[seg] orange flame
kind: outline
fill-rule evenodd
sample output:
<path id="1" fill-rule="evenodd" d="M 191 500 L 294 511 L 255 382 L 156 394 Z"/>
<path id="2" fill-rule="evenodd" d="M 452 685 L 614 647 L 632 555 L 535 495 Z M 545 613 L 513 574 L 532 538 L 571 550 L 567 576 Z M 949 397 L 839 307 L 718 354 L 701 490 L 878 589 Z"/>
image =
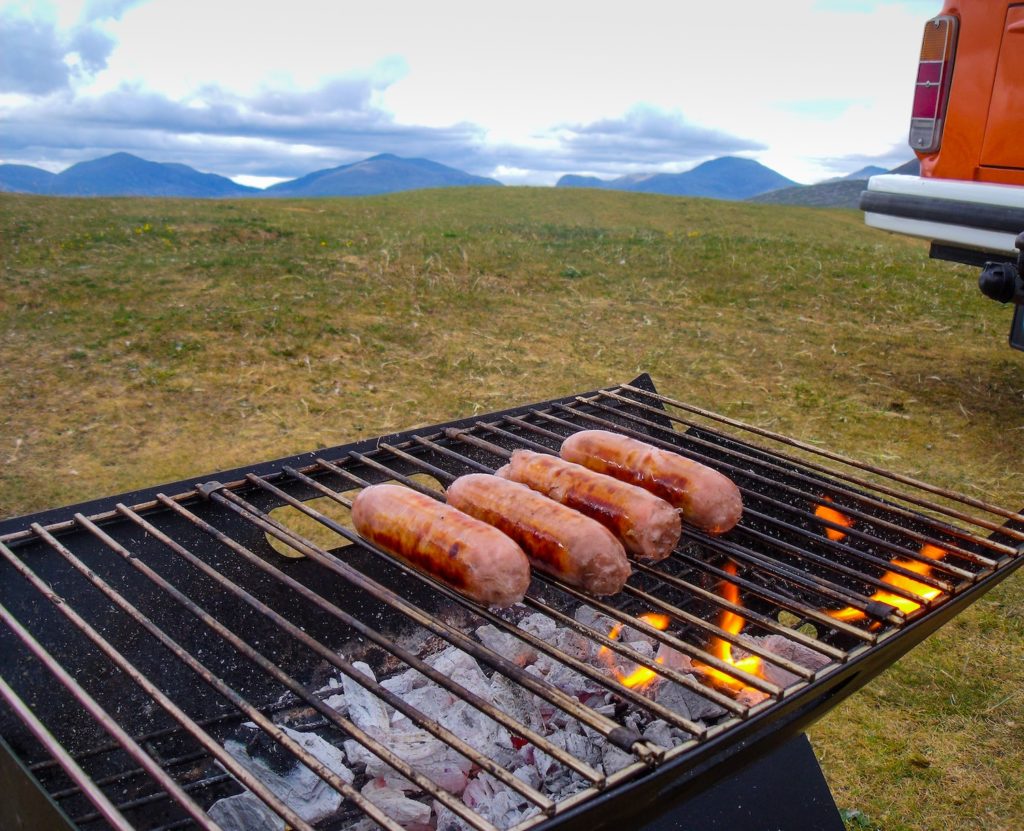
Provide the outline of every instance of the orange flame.
<path id="1" fill-rule="evenodd" d="M 598 657 L 612 670 L 618 681 L 629 688 L 642 687 L 658 676 L 656 672 L 644 666 L 639 666 L 632 672 L 625 676 L 615 667 L 615 658 L 610 647 L 602 646 L 598 653 Z M 662 632 L 670 625 L 670 618 L 666 615 L 655 613 L 646 613 L 637 617 Z M 613 640 L 618 640 L 624 625 L 618 622 L 610 631 L 608 637 Z M 658 656 L 655 662 L 659 664 L 664 663 L 664 657 Z"/>
<path id="2" fill-rule="evenodd" d="M 763 677 L 763 662 L 758 656 L 750 656 L 736 660 L 732 653 L 733 644 L 719 637 L 713 637 L 709 645 L 709 651 L 718 658 L 744 672 Z M 739 634 L 745 626 L 744 618 L 728 609 L 723 609 L 718 624 L 720 628 L 733 635 Z M 729 675 L 712 667 L 701 664 L 699 665 L 706 676 L 734 690 L 743 690 L 746 685 Z M 738 585 L 728 580 L 722 582 L 721 595 L 724 599 L 735 605 L 741 605 Z M 731 576 L 736 576 L 736 565 L 730 561 L 723 568 Z"/>
<path id="3" fill-rule="evenodd" d="M 881 589 L 871 596 L 871 600 L 886 603 L 906 613 L 910 613 L 920 608 L 924 602 L 932 599 L 942 592 L 938 589 L 927 585 L 901 574 L 888 571 L 882 578 L 883 582 L 910 592 L 921 598 L 921 603 Z M 916 560 L 906 560 L 894 559 L 892 563 L 916 574 L 928 576 L 932 573 L 932 567 Z M 865 613 L 852 607 L 828 612 L 835 619 L 846 622 L 855 622 L 866 618 Z M 948 552 L 926 542 L 920 549 L 920 555 L 932 560 L 941 560 Z"/>
<path id="4" fill-rule="evenodd" d="M 835 509 L 826 505 L 818 504 L 815 509 L 814 514 L 819 518 L 847 528 L 854 526 L 853 520 Z M 847 534 L 835 528 L 825 526 L 824 531 L 828 539 L 837 542 L 843 540 Z M 830 498 L 826 496 L 825 501 L 831 502 Z"/>

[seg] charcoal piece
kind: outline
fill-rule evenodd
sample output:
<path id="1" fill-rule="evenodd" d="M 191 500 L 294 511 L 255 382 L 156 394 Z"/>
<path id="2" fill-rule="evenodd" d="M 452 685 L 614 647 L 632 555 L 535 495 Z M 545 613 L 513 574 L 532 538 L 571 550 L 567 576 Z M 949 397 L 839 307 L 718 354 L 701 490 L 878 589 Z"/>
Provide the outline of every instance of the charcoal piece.
<path id="1" fill-rule="evenodd" d="M 476 629 L 476 634 L 480 641 L 487 647 L 513 663 L 521 667 L 533 662 L 537 659 L 537 652 L 531 645 L 509 633 L 489 624 Z"/>
<path id="2" fill-rule="evenodd" d="M 285 747 L 252 722 L 247 722 L 239 725 L 230 740 L 243 746 L 247 755 L 252 758 L 258 758 L 268 768 L 276 774 L 283 776 L 296 766 L 298 760 Z"/>
<path id="3" fill-rule="evenodd" d="M 349 717 L 354 724 L 361 729 L 372 733 L 386 731 L 390 724 L 390 717 L 386 705 L 356 680 L 346 675 L 343 679 L 343 687 L 348 709 Z M 362 662 L 355 662 L 352 666 L 372 681 L 376 680 L 372 671 L 368 665 Z"/>
<path id="4" fill-rule="evenodd" d="M 296 760 L 286 774 L 277 773 L 262 758 L 250 756 L 243 744 L 229 739 L 225 744 L 225 748 L 232 757 L 271 790 L 274 794 L 308 822 L 316 822 L 335 813 L 341 805 L 342 796 L 310 769 Z M 282 728 L 286 734 L 300 745 L 316 759 L 346 782 L 351 783 L 354 777 L 344 762 L 344 756 L 341 750 L 312 733 L 302 733 L 286 728 Z"/>
<path id="5" fill-rule="evenodd" d="M 286 823 L 268 808 L 263 802 L 250 792 L 246 792 L 218 800 L 208 809 L 208 815 L 224 831 L 284 831 Z"/>
<path id="6" fill-rule="evenodd" d="M 370 781 L 361 790 L 361 794 L 388 816 L 399 824 L 406 825 L 414 823 L 426 824 L 430 820 L 431 812 L 429 805 L 409 798 L 400 790 L 389 786 L 385 780 L 377 778 Z"/>
<path id="7" fill-rule="evenodd" d="M 427 683 L 428 679 L 418 671 L 414 669 L 410 669 L 406 671 L 393 676 L 380 682 L 380 686 L 395 694 L 403 697 L 415 689 L 422 687 Z"/>
<path id="8" fill-rule="evenodd" d="M 483 673 L 475 659 L 464 652 L 454 647 L 449 648 L 427 659 L 427 663 L 440 673 L 479 696 L 486 697 L 491 683 Z"/>
<path id="9" fill-rule="evenodd" d="M 681 685 L 667 680 L 657 690 L 654 697 L 656 702 L 677 713 L 682 716 L 694 721 L 712 719 L 723 715 L 726 711 L 716 703 Z M 692 675 L 688 676 L 693 679 Z"/>

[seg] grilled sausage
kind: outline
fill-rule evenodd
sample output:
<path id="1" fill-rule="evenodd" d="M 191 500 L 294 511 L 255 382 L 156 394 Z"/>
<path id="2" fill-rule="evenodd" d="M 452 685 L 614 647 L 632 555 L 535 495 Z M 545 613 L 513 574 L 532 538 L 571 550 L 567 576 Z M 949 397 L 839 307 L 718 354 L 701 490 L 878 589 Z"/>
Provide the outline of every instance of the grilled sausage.
<path id="1" fill-rule="evenodd" d="M 407 487 L 391 484 L 380 484 L 364 488 L 352 502 L 352 518 L 355 528 L 363 538 L 482 604 L 504 607 L 521 601 L 530 581 L 529 562 L 519 545 L 499 530 L 452 507 L 438 502 Z"/>
<path id="2" fill-rule="evenodd" d="M 607 529 L 599 523 L 519 483 L 486 474 L 470 474 L 455 480 L 447 490 L 448 503 L 498 528 L 520 544 L 534 567 L 595 595 L 613 594 L 619 592 L 632 571 L 623 547 Z"/>
<path id="3" fill-rule="evenodd" d="M 603 430 L 586 430 L 574 434 L 563 441 L 560 453 L 562 458 L 644 488 L 663 498 L 680 510 L 684 521 L 712 534 L 724 533 L 736 525 L 742 515 L 742 499 L 738 488 L 731 480 L 713 469 L 673 452 L 660 449 L 641 441 Z"/>
<path id="4" fill-rule="evenodd" d="M 616 535 L 628 551 L 643 559 L 658 561 L 668 556 L 678 543 L 681 533 L 681 523 L 678 511 L 665 500 L 642 488 L 613 478 L 557 457 L 518 448 L 512 453 L 509 463 L 497 471 L 497 475 L 524 484 L 558 502 L 598 521 Z"/>

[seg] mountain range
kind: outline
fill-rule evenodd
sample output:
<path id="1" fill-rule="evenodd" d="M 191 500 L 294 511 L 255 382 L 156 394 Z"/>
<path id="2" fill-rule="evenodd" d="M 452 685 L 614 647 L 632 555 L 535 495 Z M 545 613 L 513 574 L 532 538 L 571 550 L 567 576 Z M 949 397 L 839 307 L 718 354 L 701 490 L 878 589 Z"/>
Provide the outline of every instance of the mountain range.
<path id="1" fill-rule="evenodd" d="M 661 173 L 632 174 L 608 180 L 588 176 L 566 175 L 557 180 L 556 187 L 594 188 L 680 196 L 699 196 L 732 200 L 746 199 L 761 193 L 795 185 L 794 181 L 753 160 L 734 157 L 722 157 L 701 164 L 691 170 L 674 174 Z"/>
<path id="2" fill-rule="evenodd" d="M 0 164 L 0 191 L 62 196 L 123 196 L 217 198 L 362 196 L 425 188 L 461 186 L 502 186 L 498 180 L 473 175 L 429 160 L 380 154 L 357 162 L 321 170 L 262 189 L 245 186 L 217 174 L 200 172 L 184 164 L 152 162 L 124 152 L 80 163 L 56 174 L 32 166 Z M 804 187 L 752 159 L 722 156 L 679 174 L 643 173 L 609 179 L 573 174 L 562 176 L 555 186 L 600 189 L 790 204 L 855 205 L 867 177 L 885 170 L 869 166 L 845 178 Z"/>
<path id="3" fill-rule="evenodd" d="M 767 192 L 753 196 L 748 201 L 770 204 L 800 205 L 804 206 L 858 208 L 861 193 L 866 189 L 868 177 L 885 173 L 909 175 L 919 175 L 920 165 L 916 158 L 891 170 L 887 170 L 877 166 L 868 166 L 845 177 L 830 180 L 812 185 L 797 185 Z"/>
<path id="4" fill-rule="evenodd" d="M 209 198 L 356 196 L 387 193 L 422 188 L 461 186 L 501 186 L 499 181 L 473 175 L 429 160 L 401 158 L 390 154 L 381 154 L 355 163 L 318 171 L 296 179 L 280 183 L 263 190 L 238 184 L 228 178 L 210 173 L 202 173 L 184 164 L 151 162 L 127 153 L 116 154 L 76 164 L 57 174 L 25 165 L 0 165 L 0 190 L 59 196 L 131 196 Z"/>

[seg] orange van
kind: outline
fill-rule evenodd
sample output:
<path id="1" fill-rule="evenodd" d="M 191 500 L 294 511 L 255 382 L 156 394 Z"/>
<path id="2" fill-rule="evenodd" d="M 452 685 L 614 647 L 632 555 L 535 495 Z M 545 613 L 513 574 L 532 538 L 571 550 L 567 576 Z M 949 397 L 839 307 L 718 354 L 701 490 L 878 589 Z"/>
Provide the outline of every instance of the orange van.
<path id="1" fill-rule="evenodd" d="M 931 239 L 931 257 L 983 267 L 978 287 L 994 300 L 1016 304 L 1010 344 L 1024 350 L 1024 132 L 1024 3 L 1005 0 L 947 0 L 940 14 L 925 24 L 910 122 L 909 144 L 920 160 L 920 177 L 889 174 L 872 177 L 860 201 L 868 226 Z"/>

